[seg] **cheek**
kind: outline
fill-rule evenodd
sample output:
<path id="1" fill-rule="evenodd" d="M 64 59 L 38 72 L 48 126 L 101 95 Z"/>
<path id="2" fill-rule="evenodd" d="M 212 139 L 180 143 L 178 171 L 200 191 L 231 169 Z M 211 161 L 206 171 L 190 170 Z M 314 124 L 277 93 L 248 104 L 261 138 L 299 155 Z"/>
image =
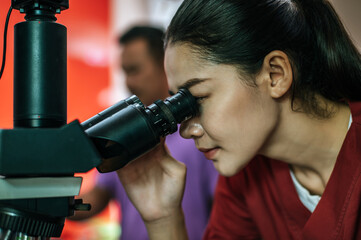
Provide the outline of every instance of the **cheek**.
<path id="1" fill-rule="evenodd" d="M 204 121 L 203 125 L 207 131 L 208 135 L 213 139 L 217 141 L 227 150 L 231 153 L 241 158 L 240 163 L 247 161 L 259 152 L 265 142 L 272 131 L 277 121 L 275 105 L 267 99 L 260 99 L 260 97 L 256 95 L 244 94 L 235 94 L 221 104 L 218 105 L 214 104 L 211 106 L 218 106 L 211 109 L 204 109 L 203 117 Z"/>
<path id="2" fill-rule="evenodd" d="M 227 101 L 217 100 L 209 101 L 201 107 L 200 111 L 201 115 L 201 124 L 209 136 L 214 140 L 218 141 L 222 141 L 222 142 L 226 140 L 234 137 L 233 135 L 237 132 L 240 127 L 240 123 L 239 110 L 237 104 L 231 104 Z"/>
<path id="3" fill-rule="evenodd" d="M 240 141 L 240 151 L 248 151 L 250 155 L 254 155 L 259 154 L 262 148 L 272 133 L 277 123 L 278 115 L 276 105 L 272 103 L 272 100 L 268 100 L 271 102 L 261 102 L 256 100 L 252 102 L 252 104 L 247 105 L 240 113 L 239 118 L 238 116 L 240 127 L 238 130 Z"/>

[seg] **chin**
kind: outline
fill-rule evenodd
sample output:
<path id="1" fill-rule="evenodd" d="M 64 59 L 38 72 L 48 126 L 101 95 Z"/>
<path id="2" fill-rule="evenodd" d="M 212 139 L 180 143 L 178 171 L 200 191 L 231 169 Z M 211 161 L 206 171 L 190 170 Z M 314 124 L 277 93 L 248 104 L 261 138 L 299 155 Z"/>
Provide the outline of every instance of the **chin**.
<path id="1" fill-rule="evenodd" d="M 239 170 L 235 168 L 231 168 L 230 166 L 220 166 L 219 162 L 214 162 L 214 165 L 216 169 L 219 173 L 221 175 L 225 177 L 231 177 L 235 175 L 239 172 Z"/>
<path id="2" fill-rule="evenodd" d="M 239 173 L 247 164 L 245 164 L 241 166 L 229 165 L 221 164 L 220 161 L 215 160 L 214 162 L 213 160 L 214 165 L 216 169 L 219 173 L 221 175 L 225 177 L 231 177 Z"/>

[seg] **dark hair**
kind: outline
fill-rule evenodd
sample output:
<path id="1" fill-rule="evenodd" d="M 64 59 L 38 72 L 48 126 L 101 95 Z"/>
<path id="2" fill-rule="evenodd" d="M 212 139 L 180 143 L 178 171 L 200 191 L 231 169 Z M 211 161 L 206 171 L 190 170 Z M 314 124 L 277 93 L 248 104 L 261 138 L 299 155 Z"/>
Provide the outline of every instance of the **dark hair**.
<path id="1" fill-rule="evenodd" d="M 147 42 L 148 48 L 150 54 L 159 65 L 163 66 L 164 56 L 164 44 L 163 40 L 164 36 L 164 31 L 159 28 L 154 27 L 150 26 L 134 26 L 129 29 L 122 35 L 119 38 L 119 43 L 122 44 L 126 44 L 139 39 L 143 39 Z"/>
<path id="2" fill-rule="evenodd" d="M 280 50 L 288 54 L 294 73 L 294 80 L 291 88 L 292 110 L 301 110 L 319 117 L 326 117 L 331 114 L 326 107 L 317 101 L 317 94 L 329 100 L 339 102 L 361 100 L 361 55 L 351 41 L 333 7 L 325 0 L 184 0 L 168 27 L 165 40 L 167 44 L 188 43 L 202 57 L 215 63 L 235 65 L 243 72 L 252 76 L 256 75 L 260 70 L 265 56 L 273 50 Z M 299 109 L 294 109 L 294 100 L 301 104 Z"/>

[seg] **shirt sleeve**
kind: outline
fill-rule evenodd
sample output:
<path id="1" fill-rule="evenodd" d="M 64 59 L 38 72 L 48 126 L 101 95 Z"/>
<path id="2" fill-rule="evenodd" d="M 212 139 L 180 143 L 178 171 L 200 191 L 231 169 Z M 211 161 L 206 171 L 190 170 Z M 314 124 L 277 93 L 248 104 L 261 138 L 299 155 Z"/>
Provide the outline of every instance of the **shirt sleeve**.
<path id="1" fill-rule="evenodd" d="M 116 191 L 118 186 L 117 185 L 120 180 L 119 180 L 117 175 L 116 172 L 111 172 L 107 173 L 101 173 L 97 175 L 96 182 L 96 186 L 106 190 L 113 195 Z"/>
<path id="2" fill-rule="evenodd" d="M 203 238 L 204 240 L 213 239 L 246 239 L 244 240 L 253 239 L 261 239 L 261 237 L 256 226 L 253 222 L 241 193 L 242 189 L 239 183 L 242 179 L 239 175 L 242 174 L 242 170 L 241 173 L 233 177 L 229 178 L 220 176 L 216 189 L 214 201 L 210 219 Z"/>

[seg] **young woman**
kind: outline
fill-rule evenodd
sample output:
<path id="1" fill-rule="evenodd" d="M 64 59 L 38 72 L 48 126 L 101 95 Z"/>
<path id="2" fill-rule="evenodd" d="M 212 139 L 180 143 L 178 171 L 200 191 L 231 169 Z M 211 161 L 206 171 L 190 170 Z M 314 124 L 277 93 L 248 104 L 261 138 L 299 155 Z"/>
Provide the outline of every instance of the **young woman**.
<path id="1" fill-rule="evenodd" d="M 165 65 L 170 89 L 174 92 L 181 88 L 188 88 L 199 101 L 199 114 L 183 123 L 180 130 L 183 137 L 193 138 L 197 147 L 213 163 L 220 174 L 210 221 L 204 239 L 361 239 L 361 61 L 360 54 L 351 41 L 331 5 L 325 0 L 185 0 L 174 17 L 167 32 Z M 161 146 L 117 172 L 119 177 L 146 224 L 151 239 L 186 239 L 187 237 L 181 206 L 186 170 L 184 166 L 167 154 L 166 147 Z"/>

